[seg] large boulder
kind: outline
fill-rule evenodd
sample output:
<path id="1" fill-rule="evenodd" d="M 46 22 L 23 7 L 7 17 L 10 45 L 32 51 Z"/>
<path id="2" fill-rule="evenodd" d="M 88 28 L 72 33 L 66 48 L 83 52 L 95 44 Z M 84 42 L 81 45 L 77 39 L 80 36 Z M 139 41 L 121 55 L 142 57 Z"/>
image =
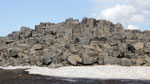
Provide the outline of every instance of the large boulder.
<path id="1" fill-rule="evenodd" d="M 112 65 L 133 66 L 133 65 L 142 66 L 150 65 L 150 31 L 130 30 L 124 30 L 123 26 L 120 23 L 114 24 L 112 22 L 105 20 L 97 20 L 93 18 L 84 18 L 80 23 L 78 19 L 69 18 L 65 22 L 54 24 L 55 23 L 46 22 L 42 22 L 38 25 L 35 26 L 35 29 L 31 29 L 27 27 L 21 27 L 20 31 L 14 32 L 5 37 L 0 37 L 0 65 L 6 65 L 4 66 L 15 65 L 33 65 L 42 66 L 55 67 L 67 65 L 96 65 L 94 64 L 104 65 L 108 64 Z"/>
<path id="2" fill-rule="evenodd" d="M 27 27 L 21 27 L 20 33 L 23 35 L 20 37 L 24 38 L 27 38 L 32 36 L 32 29 L 31 29 Z"/>
<path id="3" fill-rule="evenodd" d="M 121 23 L 117 23 L 116 25 L 115 23 L 115 28 L 116 32 L 123 33 L 125 32 L 123 27 Z"/>
<path id="4" fill-rule="evenodd" d="M 41 61 L 42 61 L 43 64 L 47 65 L 51 64 L 52 60 L 53 61 L 52 57 L 53 57 L 51 53 L 47 51 L 48 52 L 44 52 L 44 56 Z"/>
<path id="5" fill-rule="evenodd" d="M 48 65 L 52 62 L 52 58 L 48 57 L 44 57 L 42 60 L 42 63 L 46 65 Z"/>
<path id="6" fill-rule="evenodd" d="M 81 62 L 86 65 L 87 64 L 94 64 L 96 61 L 97 63 L 97 61 L 99 54 L 98 52 L 87 49 L 86 49 L 83 54 L 82 57 L 83 61 Z"/>
<path id="7" fill-rule="evenodd" d="M 143 59 L 137 59 L 136 61 L 136 65 L 139 66 L 143 65 L 147 62 Z"/>
<path id="8" fill-rule="evenodd" d="M 125 58 L 121 58 L 123 59 L 119 59 L 119 65 L 126 66 L 132 66 L 133 65 L 132 60 Z"/>
<path id="9" fill-rule="evenodd" d="M 108 64 L 113 65 L 117 65 L 119 62 L 118 58 L 113 57 L 109 56 L 105 56 L 104 59 L 104 64 L 107 65 Z"/>
<path id="10" fill-rule="evenodd" d="M 19 40 L 20 38 L 20 33 L 18 32 L 13 32 L 6 37 L 10 40 Z"/>

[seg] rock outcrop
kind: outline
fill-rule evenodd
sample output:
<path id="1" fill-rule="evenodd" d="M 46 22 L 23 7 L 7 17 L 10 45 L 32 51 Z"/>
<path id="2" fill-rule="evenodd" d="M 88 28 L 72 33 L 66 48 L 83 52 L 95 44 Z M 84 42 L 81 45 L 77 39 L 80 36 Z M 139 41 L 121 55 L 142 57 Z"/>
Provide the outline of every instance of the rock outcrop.
<path id="1" fill-rule="evenodd" d="M 24 65 L 33 65 L 42 66 L 55 67 L 71 65 L 77 66 L 84 65 L 105 65 L 109 64 L 111 65 L 134 66 L 149 66 L 150 64 L 150 31 L 130 30 L 125 30 L 121 24 L 120 23 L 114 24 L 112 22 L 104 20 L 98 20 L 91 18 L 85 18 L 80 22 L 71 18 L 69 19 L 68 19 L 64 22 L 56 24 L 54 23 L 39 23 L 41 24 L 35 26 L 35 29 L 31 29 L 27 27 L 21 27 L 21 30 L 18 32 L 13 32 L 7 36 L 5 37 L 0 37 L 0 66 L 7 66 L 11 65 L 15 66 L 20 65 L 26 66 Z"/>

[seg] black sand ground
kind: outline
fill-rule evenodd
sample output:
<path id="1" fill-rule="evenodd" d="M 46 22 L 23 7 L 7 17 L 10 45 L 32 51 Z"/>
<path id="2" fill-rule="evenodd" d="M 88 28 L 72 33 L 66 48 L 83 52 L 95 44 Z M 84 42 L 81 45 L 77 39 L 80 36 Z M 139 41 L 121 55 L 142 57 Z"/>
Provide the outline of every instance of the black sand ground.
<path id="1" fill-rule="evenodd" d="M 76 78 L 69 78 L 53 77 L 46 76 L 34 75 L 29 75 L 28 72 L 23 71 L 25 70 L 16 69 L 18 70 L 6 70 L 0 69 L 0 84 L 150 84 L 150 81 L 142 80 L 131 80 L 125 79 L 127 80 L 119 79 L 111 79 L 107 80 L 93 79 L 84 79 L 82 78 L 83 79 L 79 78 L 75 79 Z"/>

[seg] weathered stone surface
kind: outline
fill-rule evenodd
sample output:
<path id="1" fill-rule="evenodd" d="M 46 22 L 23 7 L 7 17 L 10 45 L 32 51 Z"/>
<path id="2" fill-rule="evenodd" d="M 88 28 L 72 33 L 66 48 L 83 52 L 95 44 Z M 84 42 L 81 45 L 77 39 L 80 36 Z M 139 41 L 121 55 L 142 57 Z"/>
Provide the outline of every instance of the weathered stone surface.
<path id="1" fill-rule="evenodd" d="M 143 49 L 144 47 L 144 43 L 140 42 L 136 43 L 133 45 L 136 50 Z"/>
<path id="2" fill-rule="evenodd" d="M 150 65 L 150 57 L 149 56 L 145 56 L 145 60 L 147 65 Z"/>
<path id="3" fill-rule="evenodd" d="M 26 50 L 30 48 L 31 47 L 27 44 L 22 44 L 24 43 L 20 44 L 17 44 L 17 47 L 23 50 Z"/>
<path id="4" fill-rule="evenodd" d="M 107 43 L 103 44 L 104 49 L 105 48 L 109 48 L 107 49 L 113 48 Z"/>
<path id="5" fill-rule="evenodd" d="M 50 52 L 45 52 L 44 55 L 43 59 L 41 60 L 43 64 L 49 65 L 52 61 L 52 58 Z"/>
<path id="6" fill-rule="evenodd" d="M 115 57 L 120 58 L 124 57 L 124 53 L 117 50 L 115 50 L 112 52 L 112 56 Z"/>
<path id="7" fill-rule="evenodd" d="M 42 50 L 43 48 L 43 46 L 41 45 L 34 45 L 32 48 L 32 49 L 37 50 Z"/>
<path id="8" fill-rule="evenodd" d="M 136 65 L 139 66 L 143 65 L 147 62 L 143 59 L 137 59 L 136 61 Z"/>
<path id="9" fill-rule="evenodd" d="M 18 32 L 12 32 L 12 34 L 10 34 L 6 37 L 10 40 L 19 40 L 20 36 L 20 33 Z"/>
<path id="10" fill-rule="evenodd" d="M 136 65 L 137 66 L 150 66 L 150 31 L 130 30 L 125 30 L 121 24 L 120 23 L 114 24 L 112 22 L 104 20 L 97 20 L 93 18 L 88 18 L 84 17 L 80 23 L 78 19 L 69 18 L 66 21 L 61 23 L 56 23 L 58 24 L 48 22 L 46 23 L 41 22 L 40 24 L 35 26 L 35 29 L 31 29 L 27 27 L 21 27 L 20 31 L 14 32 L 5 37 L 0 37 L 0 66 L 19 65 L 33 65 L 42 66 L 55 67 L 71 65 L 92 65 L 96 64 L 103 65 L 108 64 L 113 65 L 132 66 Z"/>
<path id="11" fill-rule="evenodd" d="M 20 32 L 25 33 L 30 32 L 31 34 L 32 29 L 31 29 L 27 27 L 21 27 L 21 28 Z"/>
<path id="12" fill-rule="evenodd" d="M 27 38 L 32 36 L 32 29 L 31 29 L 27 27 L 21 27 L 20 33 L 21 35 L 20 36 L 22 39 Z"/>
<path id="13" fill-rule="evenodd" d="M 129 59 L 123 58 L 119 60 L 119 64 L 123 66 L 129 66 L 133 65 L 131 60 Z"/>
<path id="14" fill-rule="evenodd" d="M 99 56 L 98 59 L 98 64 L 103 65 L 104 65 L 104 56 Z"/>
<path id="15" fill-rule="evenodd" d="M 42 61 L 43 64 L 48 65 L 52 62 L 52 59 L 49 57 L 44 57 Z"/>
<path id="16" fill-rule="evenodd" d="M 97 62 L 98 57 L 99 53 L 94 51 L 86 50 L 85 50 L 82 56 L 83 62 L 83 64 L 92 64 L 96 62 Z"/>
<path id="17" fill-rule="evenodd" d="M 14 49 L 9 49 L 7 52 L 7 56 L 10 57 L 18 57 L 18 52 Z"/>
<path id="18" fill-rule="evenodd" d="M 15 40 L 6 40 L 5 43 L 8 44 L 15 42 Z"/>
<path id="19" fill-rule="evenodd" d="M 118 58 L 113 57 L 109 56 L 105 57 L 104 58 L 104 64 L 107 65 L 108 64 L 113 65 L 117 65 L 119 62 Z"/>
<path id="20" fill-rule="evenodd" d="M 66 59 L 73 65 L 77 65 L 78 62 L 82 63 L 80 62 L 82 62 L 82 58 L 81 58 L 77 55 L 71 55 Z"/>

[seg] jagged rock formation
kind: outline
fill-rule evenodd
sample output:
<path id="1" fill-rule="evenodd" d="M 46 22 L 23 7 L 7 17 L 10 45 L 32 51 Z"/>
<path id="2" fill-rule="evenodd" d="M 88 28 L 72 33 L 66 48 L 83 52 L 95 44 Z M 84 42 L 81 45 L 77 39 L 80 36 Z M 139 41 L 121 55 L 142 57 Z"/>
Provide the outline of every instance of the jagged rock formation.
<path id="1" fill-rule="evenodd" d="M 109 21 L 103 20 L 96 20 L 92 18 L 84 18 L 80 23 L 79 20 L 74 20 L 71 18 L 69 19 L 68 19 L 64 22 L 56 24 L 52 23 L 41 23 L 38 25 L 36 25 L 34 30 L 31 29 L 23 26 L 19 32 L 14 32 L 6 37 L 1 37 L 0 40 L 0 66 L 17 65 L 29 65 L 46 66 L 51 67 L 71 65 L 96 65 L 94 64 L 103 65 L 109 64 L 113 65 L 134 66 L 150 65 L 150 31 L 130 30 L 125 30 L 120 23 L 114 24 Z"/>

